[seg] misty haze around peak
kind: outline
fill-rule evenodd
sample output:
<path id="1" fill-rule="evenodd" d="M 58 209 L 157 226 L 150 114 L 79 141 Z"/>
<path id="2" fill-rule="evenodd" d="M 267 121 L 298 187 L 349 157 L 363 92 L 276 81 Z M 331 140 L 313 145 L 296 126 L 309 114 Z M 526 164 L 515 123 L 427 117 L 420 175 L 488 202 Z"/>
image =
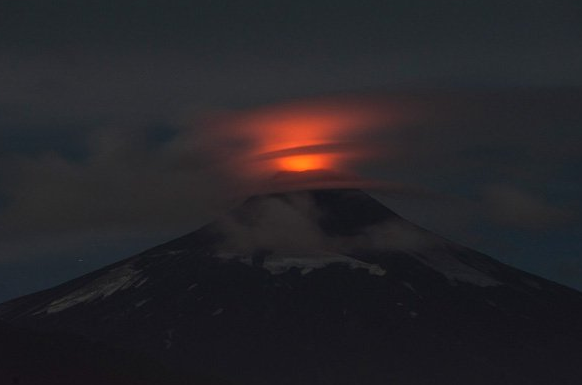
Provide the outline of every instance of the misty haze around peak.
<path id="1" fill-rule="evenodd" d="M 35 284 L 38 288 L 147 247 L 204 225 L 249 195 L 312 188 L 361 188 L 373 191 L 376 197 L 406 218 L 441 235 L 474 247 L 511 263 L 552 272 L 549 277 L 576 285 L 580 247 L 574 236 L 579 230 L 579 207 L 576 173 L 579 157 L 576 125 L 580 122 L 575 90 L 555 90 L 548 94 L 534 89 L 502 92 L 434 91 L 313 98 L 252 109 L 233 109 L 229 111 L 185 113 L 161 126 L 144 124 L 95 126 L 88 130 L 63 129 L 52 134 L 61 141 L 58 147 L 34 149 L 27 152 L 1 151 L 0 177 L 2 181 L 0 261 L 6 266 L 7 282 L 17 276 L 35 280 L 24 266 L 33 261 L 49 265 L 55 263 L 61 267 Z M 347 110 L 353 104 L 360 115 L 362 103 L 370 103 L 365 112 L 368 128 L 341 127 L 344 136 L 319 147 L 304 147 L 300 151 L 325 150 L 338 157 L 344 168 L 337 177 L 281 178 L 274 184 L 267 182 L 273 177 L 272 162 L 291 153 L 268 152 L 261 141 L 261 124 L 278 125 L 277 113 L 286 116 L 308 106 L 308 114 L 299 116 L 307 122 L 329 121 L 330 127 L 335 126 L 335 108 Z M 559 250 L 551 249 L 554 239 Z M 556 129 L 563 133 L 552 137 Z M 560 127 L 553 121 L 559 116 Z"/>
<path id="2" fill-rule="evenodd" d="M 224 244 L 220 246 L 222 251 L 248 256 L 263 254 L 268 258 L 271 253 L 293 253 L 299 260 L 304 252 L 309 259 L 313 252 L 347 254 L 364 250 L 375 252 L 395 251 L 400 252 L 423 252 L 445 246 L 445 240 L 402 219 L 395 214 L 390 213 L 390 218 L 360 227 L 356 227 L 357 232 L 353 234 L 327 233 L 321 223 L 327 214 L 313 199 L 313 193 L 308 191 L 297 191 L 292 193 L 263 195 L 252 198 L 240 209 L 218 219 L 215 223 L 220 233 L 225 237 Z M 342 194 L 348 198 L 353 195 L 366 195 L 355 190 L 345 190 Z"/>

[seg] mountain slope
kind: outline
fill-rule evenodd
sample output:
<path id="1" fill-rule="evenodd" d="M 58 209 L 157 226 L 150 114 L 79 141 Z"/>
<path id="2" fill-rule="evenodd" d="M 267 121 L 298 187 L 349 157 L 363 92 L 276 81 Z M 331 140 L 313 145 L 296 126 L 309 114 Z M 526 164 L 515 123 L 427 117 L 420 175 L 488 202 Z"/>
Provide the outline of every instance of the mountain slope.
<path id="1" fill-rule="evenodd" d="M 98 343 L 92 343 L 79 336 L 62 333 L 46 333 L 36 332 L 0 323 L 0 384 L 39 385 L 207 385 L 218 385 L 219 383 L 198 376 L 175 373 L 157 362 L 144 356 Z"/>
<path id="2" fill-rule="evenodd" d="M 217 221 L 187 235 L 57 287 L 1 304 L 0 318 L 44 330 L 64 330 L 159 358 L 168 366 L 221 376 L 240 384 L 373 385 L 387 384 L 579 384 L 582 372 L 576 363 L 582 358 L 582 295 L 575 291 L 512 268 L 479 253 L 453 243 L 411 224 L 366 194 L 356 190 L 321 190 L 255 196 Z"/>

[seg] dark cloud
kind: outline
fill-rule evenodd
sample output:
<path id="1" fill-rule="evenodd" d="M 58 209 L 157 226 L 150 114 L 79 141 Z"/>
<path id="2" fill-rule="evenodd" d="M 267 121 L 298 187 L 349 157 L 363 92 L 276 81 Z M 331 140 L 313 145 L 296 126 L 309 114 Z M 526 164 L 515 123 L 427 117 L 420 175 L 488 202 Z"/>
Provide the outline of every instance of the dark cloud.
<path id="1" fill-rule="evenodd" d="M 299 96 L 362 88 L 422 86 L 481 86 L 582 85 L 582 54 L 578 46 L 582 36 L 582 12 L 577 0 L 547 2 L 511 1 L 434 2 L 425 0 L 401 2 L 374 1 L 365 3 L 341 2 L 334 4 L 294 2 L 289 3 L 253 2 L 176 1 L 170 5 L 160 1 L 128 2 L 93 1 L 89 4 L 67 1 L 50 2 L 34 0 L 25 2 L 3 1 L 0 7 L 0 115 L 14 123 L 28 122 L 45 124 L 49 121 L 62 124 L 128 120 L 141 122 L 168 118 L 187 105 L 220 107 L 247 106 Z"/>
<path id="2" fill-rule="evenodd" d="M 132 228 L 156 228 L 171 227 L 182 223 L 193 222 L 210 215 L 218 202 L 230 180 L 219 177 L 221 172 L 202 162 L 191 162 L 192 157 L 187 148 L 181 147 L 182 143 L 166 142 L 153 149 L 148 143 L 143 130 L 135 129 L 110 128 L 95 131 L 87 138 L 89 150 L 84 159 L 77 161 L 68 159 L 56 152 L 47 152 L 33 157 L 19 156 L 6 156 L 3 160 L 1 170 L 4 182 L 3 192 L 7 197 L 8 202 L 2 213 L 1 221 L 4 236 L 31 233 L 55 233 L 86 229 Z"/>
<path id="3" fill-rule="evenodd" d="M 573 210 L 560 207 L 553 206 L 542 197 L 538 197 L 511 186 L 503 185 L 495 185 L 486 187 L 484 194 L 484 200 L 487 210 L 487 216 L 503 225 L 529 229 L 544 229 L 550 227 L 567 225 L 573 221 L 575 217 Z"/>
<path id="4" fill-rule="evenodd" d="M 580 140 L 579 126 L 582 121 L 580 103 L 581 89 L 522 89 L 502 92 L 460 93 L 433 95 L 423 102 L 433 114 L 425 118 L 422 123 L 388 131 L 384 139 L 395 152 L 394 159 L 376 167 L 385 175 L 392 175 L 406 182 L 411 178 L 442 189 L 457 189 L 463 185 L 464 193 L 477 198 L 488 184 L 505 183 L 509 180 L 519 188 L 536 190 L 548 185 L 548 181 L 552 180 L 552 190 L 572 182 L 571 174 L 582 162 L 576 143 Z"/>
<path id="5" fill-rule="evenodd" d="M 326 2 L 252 1 L 242 4 L 236 1 L 174 1 L 171 6 L 162 1 L 144 1 L 139 3 L 123 0 L 115 2 L 99 1 L 83 4 L 73 1 L 46 2 L 41 0 L 23 2 L 3 1 L 1 11 L 0 47 L 14 49 L 50 48 L 63 47 L 75 48 L 82 47 L 150 48 L 162 45 L 188 48 L 197 54 L 209 56 L 234 50 L 254 54 L 266 52 L 278 57 L 283 50 L 292 51 L 296 56 L 311 55 L 319 50 L 324 55 L 345 50 L 342 57 L 349 57 L 355 46 L 361 46 L 360 53 L 376 54 L 391 50 L 405 55 L 412 48 L 430 53 L 467 50 L 489 53 L 501 50 L 511 55 L 509 48 L 518 49 L 518 53 L 543 53 L 543 48 L 554 45 L 550 53 L 560 52 L 568 46 L 575 48 L 574 41 L 582 34 L 582 29 L 578 23 L 581 12 L 579 3 L 573 0 L 547 2 L 515 1 L 452 1 L 441 3 L 425 0 L 401 2 L 370 1 L 359 3 L 339 1 L 331 5 Z M 547 54 L 538 56 L 540 60 L 544 60 Z"/>
<path id="6" fill-rule="evenodd" d="M 271 178 L 261 181 L 253 188 L 257 194 L 309 190 L 332 189 L 359 189 L 376 192 L 395 199 L 401 198 L 419 200 L 436 200 L 444 202 L 455 198 L 441 194 L 418 185 L 412 185 L 378 179 L 366 178 L 355 174 L 328 170 L 311 170 L 313 171 L 293 172 L 281 172 L 276 174 Z"/>

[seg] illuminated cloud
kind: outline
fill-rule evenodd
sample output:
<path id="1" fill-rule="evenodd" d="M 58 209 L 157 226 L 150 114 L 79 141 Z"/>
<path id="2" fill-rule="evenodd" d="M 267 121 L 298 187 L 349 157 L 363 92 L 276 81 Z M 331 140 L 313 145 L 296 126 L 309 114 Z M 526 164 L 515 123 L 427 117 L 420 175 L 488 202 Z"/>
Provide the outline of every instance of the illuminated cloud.
<path id="1" fill-rule="evenodd" d="M 212 159 L 230 169 L 231 173 L 236 176 L 244 175 L 251 180 L 263 181 L 282 171 L 298 171 L 331 170 L 337 172 L 355 172 L 358 165 L 379 157 L 391 157 L 391 150 L 389 144 L 378 145 L 378 137 L 386 131 L 413 120 L 406 110 L 386 97 L 374 96 L 337 96 L 307 99 L 238 112 L 225 112 L 199 117 L 190 123 L 198 128 L 197 135 L 190 138 L 190 143 L 208 152 Z M 201 126 L 203 135 L 199 135 Z"/>

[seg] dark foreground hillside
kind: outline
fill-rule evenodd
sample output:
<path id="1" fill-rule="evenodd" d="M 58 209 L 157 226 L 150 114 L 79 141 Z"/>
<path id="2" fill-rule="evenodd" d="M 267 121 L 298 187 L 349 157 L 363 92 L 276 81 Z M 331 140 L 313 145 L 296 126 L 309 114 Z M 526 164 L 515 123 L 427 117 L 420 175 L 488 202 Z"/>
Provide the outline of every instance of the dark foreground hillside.
<path id="1" fill-rule="evenodd" d="M 112 348 L 102 344 L 92 343 L 79 336 L 65 334 L 33 332 L 0 323 L 0 384 L 5 385 L 153 385 L 226 385 L 224 383 L 193 375 L 182 375 L 170 371 L 156 361 L 119 349 Z"/>

